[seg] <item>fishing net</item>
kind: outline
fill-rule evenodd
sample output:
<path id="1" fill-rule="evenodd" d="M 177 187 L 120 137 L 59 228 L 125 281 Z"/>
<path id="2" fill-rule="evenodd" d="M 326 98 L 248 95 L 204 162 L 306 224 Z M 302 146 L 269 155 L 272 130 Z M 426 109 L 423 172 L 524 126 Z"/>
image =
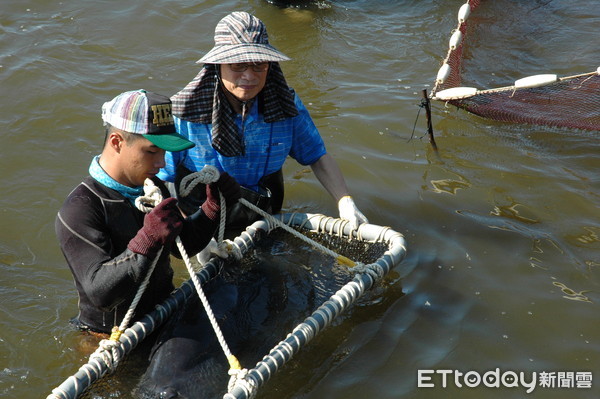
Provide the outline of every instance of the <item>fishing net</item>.
<path id="1" fill-rule="evenodd" d="M 446 102 L 474 114 L 487 118 L 506 122 L 521 123 L 588 130 L 600 130 L 600 67 L 596 71 L 565 77 L 559 77 L 555 74 L 540 74 L 516 80 L 513 85 L 491 89 L 480 89 L 473 87 L 462 86 L 463 54 L 468 42 L 468 37 L 476 37 L 478 30 L 477 21 L 473 18 L 469 18 L 472 12 L 483 4 L 484 0 L 470 0 L 463 4 L 458 13 L 458 24 L 450 39 L 448 53 L 439 71 L 431 95 L 432 99 Z"/>
<path id="2" fill-rule="evenodd" d="M 311 306 L 292 306 L 285 309 L 285 315 L 291 312 L 298 315 L 298 319 L 284 321 L 291 330 L 287 335 L 260 340 L 267 354 L 260 352 L 260 359 L 253 368 L 240 370 L 240 375 L 234 375 L 230 381 L 224 399 L 248 399 L 303 347 L 329 326 L 343 313 L 364 295 L 405 257 L 406 250 L 404 236 L 388 227 L 364 223 L 357 229 L 352 228 L 347 221 L 316 214 L 291 213 L 272 216 L 268 219 L 257 221 L 229 243 L 242 256 L 235 262 L 242 268 L 269 268 L 267 275 L 286 273 L 293 273 L 294 268 L 304 269 L 305 273 L 284 280 L 294 282 L 286 288 L 285 292 L 314 290 L 314 296 L 308 302 Z M 114 383 L 115 379 L 111 379 L 109 384 L 97 383 L 116 368 L 112 354 L 104 352 L 102 357 L 94 357 L 48 395 L 48 399 L 77 399 L 94 384 L 85 397 L 112 396 L 118 386 L 119 391 L 127 391 L 126 387 Z M 182 308 L 196 290 L 191 279 L 182 284 L 170 297 L 148 314 L 125 330 L 114 349 L 120 358 L 126 356 L 176 311 Z M 195 274 L 202 285 L 231 268 L 233 259 L 215 256 Z M 264 331 L 272 336 L 273 323 Z M 348 265 L 342 258 L 351 259 L 353 265 Z M 339 252 L 332 255 L 329 248 L 336 248 Z M 284 272 L 285 265 L 291 271 Z"/>

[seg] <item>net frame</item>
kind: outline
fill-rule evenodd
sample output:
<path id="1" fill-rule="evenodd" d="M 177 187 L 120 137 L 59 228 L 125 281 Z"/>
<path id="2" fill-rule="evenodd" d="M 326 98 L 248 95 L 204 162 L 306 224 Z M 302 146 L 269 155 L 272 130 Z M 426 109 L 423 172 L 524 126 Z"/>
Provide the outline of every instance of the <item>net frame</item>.
<path id="1" fill-rule="evenodd" d="M 292 358 L 302 347 L 323 330 L 378 281 L 403 260 L 406 254 L 406 244 L 403 235 L 387 227 L 370 224 L 361 224 L 358 229 L 352 229 L 347 221 L 318 214 L 302 213 L 286 213 L 273 216 L 287 225 L 317 233 L 323 233 L 373 243 L 382 242 L 388 244 L 388 248 L 381 257 L 371 264 L 363 266 L 354 278 L 300 324 L 249 372 L 247 379 L 252 387 L 239 383 L 231 387 L 223 398 L 252 398 L 256 389 L 265 384 L 275 371 Z M 165 301 L 124 331 L 119 338 L 119 344 L 116 348 L 122 358 L 128 354 L 141 342 L 159 327 L 177 310 L 183 307 L 189 298 L 197 293 L 191 278 L 173 292 Z M 106 375 L 112 368 L 111 361 L 97 358 L 81 366 L 77 372 L 66 379 L 48 395 L 46 399 L 77 399 L 94 383 Z M 269 234 L 279 227 L 263 219 L 254 223 L 231 242 L 244 255 L 254 247 L 262 234 Z M 215 278 L 227 261 L 219 257 L 213 257 L 196 274 L 202 285 Z"/>

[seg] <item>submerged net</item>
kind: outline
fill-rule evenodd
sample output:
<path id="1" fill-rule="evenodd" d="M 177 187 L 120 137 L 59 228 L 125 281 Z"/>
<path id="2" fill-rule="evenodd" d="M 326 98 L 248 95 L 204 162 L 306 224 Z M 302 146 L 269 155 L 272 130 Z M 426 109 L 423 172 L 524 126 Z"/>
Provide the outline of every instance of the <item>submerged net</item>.
<path id="1" fill-rule="evenodd" d="M 462 66 L 464 49 L 468 42 L 467 37 L 477 37 L 477 22 L 468 16 L 485 1 L 481 0 L 468 0 L 459 10 L 457 27 L 451 36 L 448 53 L 439 71 L 431 95 L 432 99 L 446 102 L 483 117 L 506 122 L 523 123 L 596 131 L 600 130 L 600 67 L 595 71 L 562 78 L 550 73 L 532 76 L 516 80 L 513 85 L 491 89 L 484 89 L 462 86 Z"/>

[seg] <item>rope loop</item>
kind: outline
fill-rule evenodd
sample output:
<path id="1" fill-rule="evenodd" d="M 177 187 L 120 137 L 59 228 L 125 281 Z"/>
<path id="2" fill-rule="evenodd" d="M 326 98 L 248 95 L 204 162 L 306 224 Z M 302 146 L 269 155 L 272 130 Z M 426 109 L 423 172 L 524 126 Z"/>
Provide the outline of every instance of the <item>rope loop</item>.
<path id="1" fill-rule="evenodd" d="M 357 263 L 353 270 L 358 274 L 366 274 L 371 277 L 374 281 L 378 281 L 382 279 L 384 275 L 384 272 L 381 267 L 376 263 L 369 264 Z"/>
<path id="2" fill-rule="evenodd" d="M 251 399 L 256 397 L 258 387 L 253 379 L 247 378 L 249 371 L 246 369 L 230 369 L 227 373 L 231 376 L 228 385 L 228 392 L 231 392 L 236 386 L 240 388 L 244 391 L 246 398 Z M 227 397 L 228 395 L 224 396 Z"/>
<path id="3" fill-rule="evenodd" d="M 159 188 L 155 185 L 153 181 L 147 178 L 144 183 L 144 195 L 136 198 L 135 201 L 135 205 L 141 212 L 148 213 L 163 200 L 162 194 Z"/>
<path id="4" fill-rule="evenodd" d="M 104 362 L 107 367 L 108 373 L 113 373 L 116 369 L 121 359 L 121 342 L 110 339 L 101 340 L 97 349 L 91 354 L 89 359 L 91 363 L 100 360 Z"/>
<path id="5" fill-rule="evenodd" d="M 180 183 L 180 193 L 182 197 L 188 196 L 191 192 L 199 183 L 208 184 L 218 181 L 220 174 L 219 170 L 215 167 L 211 165 L 207 165 L 200 171 L 191 173 L 183 178 Z"/>
<path id="6" fill-rule="evenodd" d="M 207 185 L 218 181 L 220 177 L 220 173 L 218 169 L 211 165 L 205 165 L 201 171 L 190 173 L 181 180 L 179 190 L 181 197 L 187 197 L 198 184 L 202 183 Z M 221 206 L 218 239 L 219 243 L 223 241 L 226 221 L 226 211 L 225 198 L 221 192 L 219 192 L 220 208 Z"/>

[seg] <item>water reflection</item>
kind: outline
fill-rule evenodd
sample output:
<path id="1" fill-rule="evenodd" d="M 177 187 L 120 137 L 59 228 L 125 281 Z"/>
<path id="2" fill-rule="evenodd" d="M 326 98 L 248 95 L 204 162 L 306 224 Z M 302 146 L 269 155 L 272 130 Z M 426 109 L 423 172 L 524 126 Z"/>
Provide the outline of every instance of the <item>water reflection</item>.
<path id="1" fill-rule="evenodd" d="M 584 294 L 591 291 L 587 290 L 577 292 L 573 290 L 562 283 L 556 281 L 552 283 L 555 287 L 559 287 L 564 294 L 563 298 L 579 301 L 591 303 L 593 302 Z"/>

